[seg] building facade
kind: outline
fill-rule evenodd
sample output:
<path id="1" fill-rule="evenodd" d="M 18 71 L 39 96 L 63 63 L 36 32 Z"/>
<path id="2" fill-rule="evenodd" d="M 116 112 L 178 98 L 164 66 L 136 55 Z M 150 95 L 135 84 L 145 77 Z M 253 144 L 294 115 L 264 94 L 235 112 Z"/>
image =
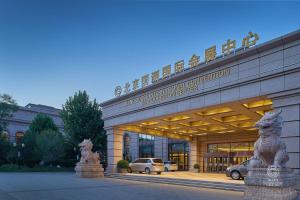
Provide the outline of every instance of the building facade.
<path id="1" fill-rule="evenodd" d="M 43 114 L 47 115 L 52 118 L 54 122 L 62 133 L 63 131 L 63 124 L 62 120 L 59 115 L 60 110 L 53 107 L 43 105 L 35 104 L 29 104 L 25 106 L 18 106 L 18 111 L 14 112 L 12 117 L 7 120 L 8 123 L 6 133 L 8 137 L 11 142 L 18 142 L 23 137 L 25 133 L 28 129 L 32 121 L 36 116 L 38 114 Z"/>
<path id="2" fill-rule="evenodd" d="M 290 159 L 286 165 L 299 172 L 300 168 L 300 149 L 299 145 L 300 115 L 300 30 L 291 33 L 259 45 L 237 49 L 228 54 L 217 57 L 189 68 L 180 73 L 162 78 L 150 85 L 137 89 L 130 93 L 122 95 L 102 103 L 103 117 L 108 138 L 108 171 L 116 172 L 116 164 L 123 156 L 123 147 L 137 149 L 137 145 L 124 145 L 124 133 L 131 132 L 132 137 L 127 137 L 128 140 L 137 140 L 140 134 L 152 135 L 156 137 L 183 140 L 188 143 L 188 164 L 190 168 L 196 163 L 200 164 L 201 171 L 214 172 L 222 172 L 228 165 L 239 163 L 253 155 L 253 144 L 258 137 L 258 131 L 253 127 L 254 123 L 260 119 L 265 112 L 276 109 L 282 109 L 283 125 L 282 137 L 287 145 L 287 149 Z M 160 150 L 170 145 L 164 140 L 154 140 L 154 152 L 154 156 L 166 158 L 163 152 L 160 156 Z"/>

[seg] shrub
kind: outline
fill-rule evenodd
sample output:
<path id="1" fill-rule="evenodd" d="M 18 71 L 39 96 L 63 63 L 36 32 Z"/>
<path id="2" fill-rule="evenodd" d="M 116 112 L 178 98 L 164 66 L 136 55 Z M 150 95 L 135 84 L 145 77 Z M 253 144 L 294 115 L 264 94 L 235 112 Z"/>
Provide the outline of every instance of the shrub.
<path id="1" fill-rule="evenodd" d="M 129 166 L 129 164 L 127 160 L 120 160 L 119 162 L 118 160 L 117 166 L 118 168 L 123 169 L 127 169 Z"/>
<path id="2" fill-rule="evenodd" d="M 200 169 L 200 165 L 197 163 L 196 164 L 195 163 L 193 167 L 195 168 L 193 169 Z"/>
<path id="3" fill-rule="evenodd" d="M 37 147 L 36 150 L 39 155 L 41 159 L 45 164 L 49 164 L 51 165 L 57 163 L 58 163 L 59 159 L 63 156 L 64 152 L 64 140 L 62 134 L 56 131 L 50 130 L 46 130 L 41 132 L 41 134 L 37 135 L 36 138 L 36 143 Z"/>

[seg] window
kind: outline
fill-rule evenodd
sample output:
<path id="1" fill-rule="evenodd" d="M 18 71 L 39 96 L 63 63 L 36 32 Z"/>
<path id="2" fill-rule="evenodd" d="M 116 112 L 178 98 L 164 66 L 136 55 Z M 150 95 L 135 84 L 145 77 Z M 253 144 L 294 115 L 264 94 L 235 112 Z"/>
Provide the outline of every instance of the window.
<path id="1" fill-rule="evenodd" d="M 142 134 L 139 134 L 139 157 L 142 158 L 147 158 L 154 157 L 154 136 Z"/>
<path id="2" fill-rule="evenodd" d="M 22 138 L 24 137 L 24 132 L 18 131 L 18 133 L 17 131 L 15 135 L 16 143 L 20 143 Z"/>

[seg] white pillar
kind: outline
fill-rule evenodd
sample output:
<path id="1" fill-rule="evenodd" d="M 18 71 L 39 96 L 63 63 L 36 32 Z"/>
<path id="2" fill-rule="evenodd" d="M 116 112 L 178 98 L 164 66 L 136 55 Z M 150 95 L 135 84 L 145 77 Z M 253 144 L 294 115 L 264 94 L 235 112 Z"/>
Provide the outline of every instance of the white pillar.
<path id="1" fill-rule="evenodd" d="M 197 144 L 198 146 L 197 137 L 193 137 L 192 139 L 193 140 L 189 142 L 189 167 L 190 171 L 193 171 L 194 167 L 194 164 L 198 163 L 199 165 L 199 162 L 198 157 L 199 157 L 198 153 L 198 149 Z M 201 166 L 200 167 L 201 169 Z"/>
<path id="2" fill-rule="evenodd" d="M 117 172 L 117 163 L 118 161 L 123 159 L 123 131 L 120 130 L 115 128 L 108 128 L 110 129 L 106 129 L 107 137 L 107 162 L 108 160 L 107 172 L 112 173 L 113 173 Z"/>

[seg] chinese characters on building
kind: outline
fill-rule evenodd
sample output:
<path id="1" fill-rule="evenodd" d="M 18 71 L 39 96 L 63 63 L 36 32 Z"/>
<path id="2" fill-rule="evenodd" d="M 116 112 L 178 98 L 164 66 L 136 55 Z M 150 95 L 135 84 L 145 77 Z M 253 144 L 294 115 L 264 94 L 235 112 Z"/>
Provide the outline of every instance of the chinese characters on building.
<path id="1" fill-rule="evenodd" d="M 166 79 L 172 75 L 172 65 L 167 65 L 162 68 L 161 78 L 160 75 L 160 70 L 157 70 L 151 73 L 151 77 L 148 73 L 140 78 L 142 79 L 135 79 L 131 85 L 128 81 L 124 86 L 125 87 L 117 86 L 115 89 L 115 96 L 117 97 L 123 94 L 127 94 L 131 92 L 147 86 L 150 84 L 150 77 L 151 79 L 151 83 L 154 83 L 161 79 Z M 248 35 L 243 38 L 242 43 L 242 48 L 249 48 L 255 45 L 259 38 L 258 34 L 256 33 L 249 32 Z M 235 52 L 236 48 L 236 40 L 232 40 L 228 39 L 222 46 L 222 55 L 225 56 Z M 205 60 L 204 58 L 205 63 L 209 63 L 217 58 L 217 48 L 215 44 L 205 50 Z M 182 73 L 185 69 L 184 60 L 180 60 L 174 64 L 174 68 L 173 70 L 175 74 Z M 193 54 L 188 62 L 189 68 L 197 67 L 200 63 L 200 56 Z"/>

